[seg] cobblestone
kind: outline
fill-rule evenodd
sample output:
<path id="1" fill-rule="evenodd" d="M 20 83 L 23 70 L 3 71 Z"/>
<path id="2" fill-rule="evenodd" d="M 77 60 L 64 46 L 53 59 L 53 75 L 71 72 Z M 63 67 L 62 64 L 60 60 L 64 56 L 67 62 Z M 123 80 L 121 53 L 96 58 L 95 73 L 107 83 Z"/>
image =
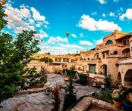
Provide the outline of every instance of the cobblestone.
<path id="1" fill-rule="evenodd" d="M 0 105 L 1 106 L 3 107 L 0 111 L 51 111 L 51 110 L 53 107 L 53 100 L 54 102 L 52 95 L 47 95 L 43 92 L 37 92 L 39 93 L 26 94 L 18 96 L 12 97 L 14 98 L 10 98 L 7 100 L 2 102 Z M 74 83 L 75 89 L 73 90 L 77 91 L 76 96 L 77 94 L 77 98 L 79 98 L 85 95 L 88 95 L 94 91 L 95 91 L 99 90 L 90 86 L 82 86 L 78 84 Z M 63 79 L 63 76 L 53 74 L 49 74 L 48 76 L 48 80 L 47 80 L 49 85 L 51 86 L 55 86 L 56 84 L 64 86 L 66 86 L 66 85 Z M 63 100 L 65 93 L 64 89 L 62 89 L 60 93 L 61 105 L 61 109 L 63 105 Z"/>

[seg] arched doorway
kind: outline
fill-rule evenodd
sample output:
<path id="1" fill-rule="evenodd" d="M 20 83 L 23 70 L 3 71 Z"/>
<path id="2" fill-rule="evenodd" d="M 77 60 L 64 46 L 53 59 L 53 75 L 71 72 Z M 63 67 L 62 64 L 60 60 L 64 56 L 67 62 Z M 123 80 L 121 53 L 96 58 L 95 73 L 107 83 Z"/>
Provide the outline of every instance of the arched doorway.
<path id="1" fill-rule="evenodd" d="M 107 74 L 107 64 L 104 64 L 100 67 L 102 68 L 103 74 Z"/>
<path id="2" fill-rule="evenodd" d="M 124 86 L 126 86 L 130 87 L 131 86 L 132 88 L 132 69 L 129 69 L 126 73 L 124 77 Z"/>
<path id="3" fill-rule="evenodd" d="M 122 84 L 121 81 L 121 73 L 119 71 L 117 78 L 118 84 L 122 85 L 120 84 Z"/>

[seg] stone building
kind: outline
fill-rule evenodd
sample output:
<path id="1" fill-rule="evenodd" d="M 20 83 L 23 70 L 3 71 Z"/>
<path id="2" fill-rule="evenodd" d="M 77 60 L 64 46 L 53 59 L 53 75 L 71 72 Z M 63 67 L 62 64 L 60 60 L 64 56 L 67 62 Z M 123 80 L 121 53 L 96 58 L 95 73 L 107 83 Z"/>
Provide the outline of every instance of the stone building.
<path id="1" fill-rule="evenodd" d="M 98 45 L 93 49 L 89 51 L 85 52 L 81 52 L 80 54 L 80 58 L 82 62 L 80 62 L 82 67 L 82 70 L 90 72 L 88 73 L 90 74 L 94 74 L 98 75 L 103 74 L 109 74 L 111 75 L 113 80 L 116 81 L 120 82 L 125 86 L 132 86 L 132 33 L 126 33 L 120 32 L 116 30 L 114 32 L 107 36 L 103 38 L 103 43 L 102 43 Z M 75 63 L 78 64 L 79 62 Z"/>
<path id="2" fill-rule="evenodd" d="M 75 66 L 75 70 L 84 72 L 85 73 L 87 72 L 91 76 L 99 75 L 110 74 L 113 80 L 113 81 L 117 81 L 122 83 L 122 85 L 127 86 L 132 86 L 132 33 L 125 33 L 115 30 L 114 32 L 108 35 L 103 38 L 103 42 L 100 44 L 96 45 L 96 47 L 88 51 L 82 52 L 81 52 L 78 54 L 74 54 L 56 55 L 44 55 L 53 59 L 53 63 L 52 65 L 58 69 L 69 68 L 73 66 Z M 37 58 L 40 58 L 44 56 L 43 54 Z"/>

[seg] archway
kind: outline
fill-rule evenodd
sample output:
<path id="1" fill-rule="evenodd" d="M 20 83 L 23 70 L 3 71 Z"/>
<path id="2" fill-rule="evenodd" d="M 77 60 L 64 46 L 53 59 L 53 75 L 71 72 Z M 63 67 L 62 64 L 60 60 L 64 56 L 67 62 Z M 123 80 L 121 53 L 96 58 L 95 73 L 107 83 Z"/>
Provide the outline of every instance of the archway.
<path id="1" fill-rule="evenodd" d="M 126 73 L 124 77 L 124 86 L 129 86 L 127 87 L 132 86 L 132 69 L 129 69 Z"/>
<path id="2" fill-rule="evenodd" d="M 119 71 L 117 78 L 118 84 L 122 84 L 121 81 L 121 73 Z"/>
<path id="3" fill-rule="evenodd" d="M 127 48 L 123 50 L 122 53 L 124 56 L 125 57 L 130 57 L 130 50 L 131 49 Z"/>
<path id="4" fill-rule="evenodd" d="M 109 45 L 114 43 L 113 42 L 112 40 L 108 40 L 105 45 Z"/>
<path id="5" fill-rule="evenodd" d="M 98 59 L 99 57 L 99 53 L 97 53 L 94 55 L 94 59 Z"/>
<path id="6" fill-rule="evenodd" d="M 107 74 L 107 64 L 104 64 L 100 67 L 102 68 L 103 74 Z"/>

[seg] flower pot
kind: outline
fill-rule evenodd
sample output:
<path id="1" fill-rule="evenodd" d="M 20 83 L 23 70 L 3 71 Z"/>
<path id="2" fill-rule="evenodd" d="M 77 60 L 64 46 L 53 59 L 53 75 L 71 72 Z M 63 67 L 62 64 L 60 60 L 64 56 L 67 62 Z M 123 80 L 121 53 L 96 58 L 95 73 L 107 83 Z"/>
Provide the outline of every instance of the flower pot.
<path id="1" fill-rule="evenodd" d="M 70 77 L 69 76 L 65 76 L 64 79 L 64 81 L 69 81 L 70 79 Z"/>
<path id="2" fill-rule="evenodd" d="M 123 110 L 128 111 L 132 111 L 132 104 L 129 104 L 125 102 L 122 102 L 122 106 Z"/>
<path id="3" fill-rule="evenodd" d="M 121 102 L 117 101 L 114 100 L 114 106 L 115 108 L 120 109 L 121 107 Z"/>

